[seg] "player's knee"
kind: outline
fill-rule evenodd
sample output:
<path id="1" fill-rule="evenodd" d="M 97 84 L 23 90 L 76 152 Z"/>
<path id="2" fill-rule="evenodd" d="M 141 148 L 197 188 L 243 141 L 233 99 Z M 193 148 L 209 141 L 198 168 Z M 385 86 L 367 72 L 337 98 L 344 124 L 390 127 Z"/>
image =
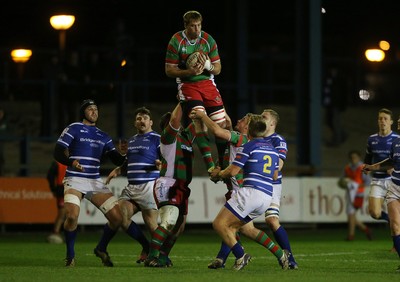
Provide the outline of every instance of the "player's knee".
<path id="1" fill-rule="evenodd" d="M 375 209 L 370 209 L 369 212 L 370 216 L 375 219 L 380 219 L 381 215 L 381 211 L 373 210 Z"/>
<path id="2" fill-rule="evenodd" d="M 221 233 L 224 228 L 223 229 L 223 225 L 221 221 L 217 219 L 215 220 L 214 220 L 212 224 L 213 228 L 217 233 Z"/>
<path id="3" fill-rule="evenodd" d="M 279 221 L 279 217 L 275 216 L 270 216 L 265 218 L 265 221 L 269 228 L 274 231 L 278 229 L 280 225 Z"/>
<path id="4" fill-rule="evenodd" d="M 122 216 L 122 222 L 121 226 L 124 231 L 127 231 L 132 221 L 129 217 L 129 219 L 124 216 Z"/>
<path id="5" fill-rule="evenodd" d="M 112 196 L 102 203 L 99 208 L 102 212 L 103 214 L 107 214 L 110 211 L 117 205 L 118 205 L 118 199 L 116 197 Z M 121 218 L 122 220 L 122 215 Z"/>
<path id="6" fill-rule="evenodd" d="M 72 194 L 65 194 L 64 197 L 64 204 L 67 203 L 73 204 L 79 207 L 80 207 L 80 202 L 81 202 L 80 198 L 76 195 Z"/>
<path id="7" fill-rule="evenodd" d="M 173 229 L 176 224 L 177 220 L 179 216 L 179 211 L 178 207 L 170 205 L 165 206 L 161 207 L 159 212 L 160 214 L 160 226 L 161 226 L 169 231 Z"/>

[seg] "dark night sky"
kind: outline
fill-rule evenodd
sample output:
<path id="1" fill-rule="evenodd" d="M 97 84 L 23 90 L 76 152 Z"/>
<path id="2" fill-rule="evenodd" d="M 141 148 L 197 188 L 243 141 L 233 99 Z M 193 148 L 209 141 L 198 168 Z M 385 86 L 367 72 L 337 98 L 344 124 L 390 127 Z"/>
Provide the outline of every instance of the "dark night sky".
<path id="1" fill-rule="evenodd" d="M 235 28 L 236 16 L 233 0 L 211 1 L 213 0 L 171 1 L 157 0 L 153 1 L 133 0 L 106 1 L 102 0 L 74 0 L 70 1 L 48 0 L 24 0 L 20 1 L 10 1 L 0 10 L 0 31 L 1 37 L 0 48 L 12 48 L 17 45 L 25 45 L 34 48 L 50 48 L 57 47 L 57 33 L 50 27 L 49 18 L 55 11 L 65 9 L 69 10 L 77 16 L 75 25 L 68 32 L 68 43 L 75 46 L 87 45 L 109 44 L 118 19 L 124 20 L 128 31 L 136 38 L 144 38 L 155 44 L 162 42 L 164 46 L 172 33 L 182 28 L 181 17 L 186 10 L 195 9 L 201 11 L 205 19 L 203 29 L 213 34 L 219 41 L 228 34 L 232 34 L 229 29 Z M 338 43 L 348 39 L 350 48 L 357 47 L 369 41 L 373 42 L 386 37 L 398 43 L 399 18 L 396 12 L 395 5 L 397 1 L 375 1 L 323 0 L 322 4 L 328 12 L 322 16 L 323 30 L 323 36 L 329 43 L 334 42 Z M 248 1 L 249 29 L 250 38 L 268 37 L 270 42 L 277 41 L 284 35 L 294 37 L 296 0 L 290 1 Z M 264 5 L 266 9 L 260 8 Z"/>
<path id="2" fill-rule="evenodd" d="M 236 49 L 238 42 L 237 32 L 238 28 L 237 19 L 246 15 L 248 20 L 247 27 L 248 51 L 252 56 L 253 63 L 249 68 L 250 83 L 264 83 L 268 69 L 265 65 L 270 57 L 293 57 L 296 52 L 297 6 L 300 0 L 275 1 L 255 0 L 243 0 L 247 5 L 247 12 L 237 8 L 240 0 L 174 0 L 170 1 L 160 0 L 69 0 L 22 0 L 4 2 L 3 7 L 0 11 L 0 60 L 9 60 L 9 50 L 16 48 L 31 48 L 37 56 L 37 50 L 46 50 L 41 54 L 46 54 L 47 50 L 58 51 L 58 32 L 51 28 L 49 18 L 58 11 L 66 11 L 76 15 L 76 21 L 73 27 L 67 31 L 67 50 L 84 50 L 107 48 L 115 46 L 117 21 L 121 21 L 125 24 L 126 34 L 133 39 L 132 53 L 136 56 L 136 66 L 142 67 L 140 59 L 146 60 L 149 79 L 169 81 L 165 76 L 163 66 L 166 46 L 172 34 L 177 31 L 183 29 L 182 18 L 183 13 L 189 10 L 198 10 L 204 15 L 203 29 L 208 32 L 217 40 L 224 67 L 223 75 L 218 78 L 219 82 L 231 82 L 237 80 Z M 391 44 L 391 50 L 386 54 L 390 65 L 382 71 L 382 75 L 390 74 L 389 80 L 396 83 L 399 71 L 400 19 L 397 13 L 398 0 L 320 0 L 327 13 L 321 15 L 321 41 L 323 58 L 343 59 L 348 64 L 355 65 L 364 60 L 364 50 L 368 47 L 377 47 L 378 40 L 387 39 Z M 288 71 L 294 65 L 287 66 L 279 62 L 274 69 L 274 84 L 290 84 L 293 77 Z M 353 71 L 354 81 L 359 79 L 357 71 Z M 265 61 L 259 60 L 257 56 L 263 56 Z M 397 91 L 390 88 L 390 93 Z M 307 23 L 307 17 L 302 22 Z"/>

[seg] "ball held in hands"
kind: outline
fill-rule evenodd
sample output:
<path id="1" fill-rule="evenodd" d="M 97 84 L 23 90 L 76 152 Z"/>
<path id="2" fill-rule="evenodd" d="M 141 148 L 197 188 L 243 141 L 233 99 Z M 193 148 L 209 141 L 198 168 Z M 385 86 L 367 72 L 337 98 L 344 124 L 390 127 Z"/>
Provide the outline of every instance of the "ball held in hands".
<path id="1" fill-rule="evenodd" d="M 197 65 L 198 64 L 204 65 L 204 69 L 205 68 L 205 64 L 207 60 L 207 56 L 201 52 L 199 51 L 193 52 L 195 53 L 190 54 L 186 60 L 186 66 L 187 68 L 191 68 Z M 211 65 L 211 62 L 210 63 Z"/>

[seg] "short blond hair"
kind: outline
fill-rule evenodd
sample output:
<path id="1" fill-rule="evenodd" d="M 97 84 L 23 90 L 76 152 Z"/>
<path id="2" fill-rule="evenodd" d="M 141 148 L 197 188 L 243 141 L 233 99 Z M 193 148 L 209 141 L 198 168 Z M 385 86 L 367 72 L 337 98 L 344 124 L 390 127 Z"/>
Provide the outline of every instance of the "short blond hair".
<path id="1" fill-rule="evenodd" d="M 276 123 L 277 125 L 280 119 L 280 116 L 279 115 L 275 110 L 271 109 L 264 109 L 263 112 L 271 113 L 269 114 L 275 119 Z"/>
<path id="2" fill-rule="evenodd" d="M 183 19 L 184 27 L 192 21 L 196 21 L 198 20 L 202 21 L 203 19 L 201 14 L 197 11 L 191 10 L 193 11 L 188 11 L 183 15 Z"/>

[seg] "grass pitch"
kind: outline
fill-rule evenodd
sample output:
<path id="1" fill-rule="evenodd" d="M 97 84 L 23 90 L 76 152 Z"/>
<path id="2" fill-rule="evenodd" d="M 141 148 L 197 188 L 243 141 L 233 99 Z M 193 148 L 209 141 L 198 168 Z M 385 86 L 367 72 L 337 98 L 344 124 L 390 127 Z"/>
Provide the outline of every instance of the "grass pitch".
<path id="1" fill-rule="evenodd" d="M 141 250 L 140 245 L 131 239 L 123 232 L 119 232 L 111 243 L 108 250 L 115 266 L 111 268 L 103 267 L 99 259 L 93 254 L 93 250 L 100 236 L 100 230 L 79 232 L 76 245 L 76 266 L 72 268 L 64 268 L 65 245 L 48 244 L 45 240 L 47 234 L 40 232 L 20 232 L 4 233 L 0 235 L 0 281 L 95 281 L 154 281 L 208 281 L 252 281 L 341 281 L 400 281 L 400 273 L 395 270 L 400 264 L 398 253 L 391 253 L 392 242 L 387 226 L 377 226 L 374 230 L 374 240 L 368 241 L 362 233 L 357 233 L 355 241 L 350 242 L 344 241 L 347 232 L 343 227 L 301 230 L 297 229 L 287 229 L 294 254 L 299 266 L 299 270 L 281 270 L 274 256 L 261 246 L 245 238 L 242 241 L 247 253 L 251 254 L 253 258 L 249 265 L 241 271 L 237 272 L 230 269 L 235 260 L 231 254 L 224 269 L 210 270 L 206 266 L 216 255 L 220 245 L 220 238 L 210 229 L 188 228 L 177 242 L 170 256 L 174 264 L 174 267 L 161 269 L 147 268 L 135 262 Z"/>

